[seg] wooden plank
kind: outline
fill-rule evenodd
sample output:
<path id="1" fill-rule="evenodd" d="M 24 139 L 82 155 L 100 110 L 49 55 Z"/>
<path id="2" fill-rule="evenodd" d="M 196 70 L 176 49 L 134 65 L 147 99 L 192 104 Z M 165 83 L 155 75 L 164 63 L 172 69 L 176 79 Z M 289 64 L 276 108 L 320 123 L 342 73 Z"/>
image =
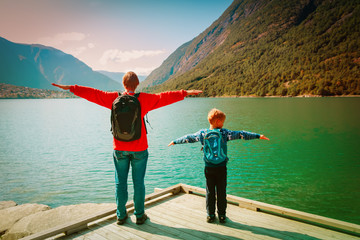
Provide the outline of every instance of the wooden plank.
<path id="1" fill-rule="evenodd" d="M 249 227 L 256 231 L 264 229 L 275 232 L 277 231 L 289 236 L 293 237 L 294 236 L 301 239 L 308 239 L 308 235 L 318 238 L 323 239 L 358 239 L 357 237 L 343 233 L 312 225 L 285 218 L 278 216 L 260 212 L 253 212 L 249 210 L 239 208 L 236 206 L 228 204 L 227 214 L 231 221 L 229 221 L 229 225 L 235 225 L 235 226 L 240 224 L 244 227 Z M 202 201 L 183 201 L 180 207 L 183 208 L 187 208 L 183 211 L 190 211 L 195 212 L 199 214 L 203 211 L 205 211 L 205 201 L 204 197 Z M 199 197 L 193 194 L 193 198 L 199 198 Z M 175 201 L 170 201 L 173 203 Z"/>
<path id="2" fill-rule="evenodd" d="M 358 225 L 346 222 L 317 215 L 304 212 L 278 206 L 260 202 L 246 199 L 230 195 L 228 199 L 231 201 L 239 202 L 240 207 L 242 203 L 247 204 L 261 211 L 267 211 L 271 213 L 275 213 L 284 216 L 294 218 L 297 220 L 302 220 L 311 223 L 313 223 L 341 230 L 358 233 L 360 237 L 360 226 Z"/>
<path id="3" fill-rule="evenodd" d="M 214 237 L 214 239 L 220 238 L 231 239 L 238 236 L 247 236 L 247 238 L 266 239 L 270 238 L 267 236 L 256 236 L 252 235 L 250 231 L 238 229 L 227 229 L 226 225 L 214 223 L 212 224 L 206 222 L 206 211 L 196 211 L 195 208 L 187 208 L 182 205 L 184 204 L 173 203 L 172 200 L 162 204 L 160 209 L 150 209 L 152 210 L 151 214 L 157 215 L 162 213 L 168 221 L 172 221 L 181 224 L 186 228 L 190 229 L 194 229 L 201 232 L 202 234 L 199 238 L 210 238 L 205 236 L 209 235 Z M 181 200 L 179 197 L 179 201 Z"/>
<path id="4" fill-rule="evenodd" d="M 80 231 L 82 232 L 76 232 L 78 233 L 71 234 L 71 238 L 68 236 L 64 234 L 59 234 L 47 239 L 59 239 L 63 240 L 70 239 L 91 239 L 94 237 L 88 237 L 88 235 L 94 235 L 94 233 L 91 229 L 87 228 L 87 229 Z M 99 240 L 104 240 L 100 238 L 102 237 L 98 237 Z"/>
<path id="5" fill-rule="evenodd" d="M 120 228 L 124 230 L 125 231 L 130 232 L 145 239 L 155 239 L 153 240 L 160 239 L 171 239 L 173 238 L 168 235 L 170 234 L 164 234 L 163 232 L 151 225 L 149 219 L 145 224 L 141 225 L 135 225 L 136 219 L 135 215 L 132 218 L 128 220 L 126 224 L 120 226 L 116 226 L 116 228 Z"/>
<path id="6" fill-rule="evenodd" d="M 116 209 L 109 209 L 111 210 L 104 211 L 81 219 L 52 228 L 23 238 L 23 240 L 29 240 L 44 239 L 62 233 L 68 233 L 70 234 L 76 231 L 79 231 L 87 227 L 87 224 L 94 221 L 105 217 L 112 214 L 116 213 Z M 145 201 L 150 201 L 160 197 L 169 193 L 176 194 L 180 192 L 181 184 L 177 184 L 158 192 L 150 194 L 146 196 Z M 125 205 L 128 208 L 133 207 L 133 201 L 132 201 Z"/>
<path id="7" fill-rule="evenodd" d="M 206 190 L 202 188 L 197 187 L 188 185 L 186 184 L 181 184 L 181 189 L 179 189 L 183 192 L 188 194 L 193 193 L 198 193 L 204 195 L 206 195 Z"/>
<path id="8" fill-rule="evenodd" d="M 181 238 L 182 239 L 192 239 L 197 240 L 195 239 L 200 239 L 193 235 L 187 233 L 176 228 L 176 226 L 180 226 L 178 224 L 174 223 L 171 225 L 169 225 L 169 221 L 165 220 L 165 222 L 163 216 L 160 217 L 152 214 L 151 210 L 150 212 L 151 218 L 148 223 L 145 223 L 150 226 L 155 230 L 156 230 L 156 234 L 164 235 L 170 237 L 177 239 Z"/>
<path id="9" fill-rule="evenodd" d="M 186 233 L 186 236 L 190 236 L 189 238 L 185 238 L 185 233 L 183 239 L 193 239 L 197 238 L 202 239 L 215 240 L 222 239 L 227 240 L 231 240 L 235 238 L 238 239 L 236 236 L 228 236 L 224 233 L 218 232 L 214 229 L 208 228 L 202 224 L 198 222 L 194 223 L 193 221 L 185 221 L 184 219 L 178 218 L 179 214 L 175 215 L 175 216 L 171 214 L 172 215 L 167 214 L 169 210 L 157 210 L 154 212 L 150 212 L 148 213 L 152 215 L 150 216 L 155 216 L 158 218 L 165 217 L 166 215 L 166 218 L 169 222 L 174 223 L 178 222 L 181 226 L 177 225 L 177 227 L 173 226 L 169 226 L 169 228 L 172 228 L 172 231 L 178 231 Z"/>
<path id="10" fill-rule="evenodd" d="M 163 226 L 163 228 L 170 228 L 166 230 L 164 230 L 170 232 L 176 236 L 176 238 L 188 239 L 195 240 L 201 240 L 204 239 L 196 236 L 198 234 L 194 234 L 184 231 L 181 230 L 187 228 L 181 224 L 180 221 L 173 221 L 166 216 L 162 214 L 158 214 L 156 208 L 149 210 L 148 212 L 151 217 L 151 223 L 158 224 Z"/>
<path id="11" fill-rule="evenodd" d="M 111 229 L 113 232 L 117 232 L 122 235 L 126 235 L 131 239 L 147 239 L 151 238 L 156 239 L 168 239 L 171 235 L 171 239 L 173 238 L 177 238 L 174 233 L 168 232 L 166 231 L 168 230 L 161 225 L 159 226 L 155 224 L 152 224 L 151 220 L 147 220 L 146 224 L 141 225 L 137 225 L 135 224 L 136 220 L 135 216 L 130 217 L 125 224 L 120 226 L 110 222 L 102 223 L 99 222 L 98 225 L 104 226 L 102 229 L 107 230 Z M 153 234 L 150 237 L 149 233 Z M 99 230 L 94 229 L 94 231 L 98 231 Z M 112 225 L 110 226 L 107 225 Z"/>
<path id="12" fill-rule="evenodd" d="M 128 239 L 143 240 L 144 238 L 130 232 L 123 228 L 117 227 L 119 225 L 116 225 L 113 223 L 106 222 L 106 223 L 97 224 L 102 227 L 93 231 L 97 232 L 100 230 L 102 231 L 98 234 L 100 234 L 108 239 Z M 111 236 L 108 235 L 111 234 Z"/>
<path id="13" fill-rule="evenodd" d="M 261 229 L 269 229 L 269 231 L 278 231 L 282 232 L 286 235 L 291 236 L 295 236 L 298 238 L 302 239 L 317 238 L 315 239 L 352 240 L 359 239 L 358 237 L 344 233 L 325 228 L 320 227 L 315 225 L 312 225 L 297 221 L 280 217 L 273 215 L 273 218 L 266 221 L 266 214 L 259 212 L 255 216 L 251 216 L 247 215 L 242 217 L 236 214 L 235 215 L 229 214 L 229 217 L 233 222 L 238 223 L 249 225 L 253 227 L 254 231 Z M 246 221 L 243 220 L 246 218 Z"/>
<path id="14" fill-rule="evenodd" d="M 357 237 L 336 231 L 335 231 L 317 226 L 308 224 L 290 219 L 285 218 L 260 212 L 253 213 L 249 210 L 243 210 L 244 215 L 242 216 L 237 213 L 233 208 L 236 206 L 230 206 L 228 213 L 229 218 L 234 222 L 254 226 L 254 230 L 262 229 L 268 229 L 271 231 L 280 231 L 289 236 L 295 236 L 302 239 L 308 239 L 310 235 L 312 238 L 323 239 L 337 239 L 341 240 L 350 239 L 358 239 Z M 244 211 L 248 211 L 247 215 Z"/>
<path id="15" fill-rule="evenodd" d="M 188 237 L 184 239 L 202 239 L 206 238 L 211 239 L 218 239 L 218 235 L 214 238 L 211 232 L 207 232 L 199 231 L 199 229 L 194 229 L 194 225 L 201 225 L 200 221 L 195 224 L 189 218 L 193 217 L 187 213 L 189 212 L 184 212 L 178 211 L 178 209 L 168 205 L 163 205 L 163 204 L 155 208 L 148 209 L 149 216 L 154 220 L 152 222 L 161 224 L 169 228 L 169 230 L 178 233 L 183 233 L 182 237 L 183 235 Z M 180 216 L 184 216 L 185 220 L 179 217 Z M 227 239 L 225 236 L 221 239 Z M 206 218 L 203 218 L 203 222 L 204 220 Z"/>
<path id="16" fill-rule="evenodd" d="M 80 239 L 82 238 L 92 240 L 109 240 L 110 238 L 105 237 L 99 234 L 99 232 L 95 231 L 91 231 L 93 232 L 90 232 L 84 235 L 80 236 L 77 238 L 75 237 L 74 239 Z M 116 238 L 119 239 L 121 238 Z"/>
<path id="17" fill-rule="evenodd" d="M 350 223 L 343 221 L 308 213 L 278 206 L 265 203 L 231 195 L 227 195 L 227 201 L 232 202 L 238 203 L 240 207 L 242 206 L 246 208 L 258 211 L 261 210 L 283 216 L 292 218 L 297 220 L 304 221 L 311 224 L 314 224 L 328 228 L 352 233 L 360 237 L 360 225 Z M 206 194 L 206 190 L 204 189 L 183 184 L 181 186 L 181 191 L 191 193 Z"/>
<path id="18" fill-rule="evenodd" d="M 177 203 L 166 203 L 168 206 L 165 208 L 174 209 L 178 208 L 176 211 L 184 213 L 179 217 L 184 219 L 182 220 L 190 219 L 191 226 L 196 224 L 214 232 L 230 237 L 239 237 L 242 239 L 271 239 L 274 237 L 278 239 L 282 239 L 286 238 L 286 235 L 279 231 L 273 231 L 265 229 L 255 229 L 258 231 L 254 231 L 254 227 L 237 223 L 232 224 L 230 221 L 225 224 L 218 224 L 218 220 L 214 223 L 207 223 L 205 219 L 206 219 L 206 211 L 196 210 L 194 209 L 199 209 L 197 204 L 196 206 L 194 203 L 193 207 L 188 207 L 184 204 L 180 205 Z M 192 214 L 190 215 L 183 214 L 187 212 Z"/>

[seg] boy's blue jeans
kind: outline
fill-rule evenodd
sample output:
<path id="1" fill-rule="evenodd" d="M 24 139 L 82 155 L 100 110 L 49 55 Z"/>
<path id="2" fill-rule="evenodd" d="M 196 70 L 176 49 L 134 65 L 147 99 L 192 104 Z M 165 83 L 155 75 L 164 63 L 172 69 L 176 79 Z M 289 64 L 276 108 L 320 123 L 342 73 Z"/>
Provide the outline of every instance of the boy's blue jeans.
<path id="1" fill-rule="evenodd" d="M 145 188 L 144 181 L 148 157 L 148 150 L 138 152 L 120 151 L 114 150 L 113 156 L 114 160 L 115 170 L 116 200 L 117 206 L 117 217 L 122 220 L 127 214 L 126 208 L 126 204 L 128 200 L 128 188 L 127 182 L 129 169 L 131 164 L 132 172 L 132 176 L 134 188 L 134 197 L 133 197 L 135 209 L 134 213 L 137 218 L 141 218 L 144 213 Z"/>
<path id="2" fill-rule="evenodd" d="M 217 211 L 219 216 L 225 216 L 226 214 L 227 201 L 226 198 L 227 174 L 227 166 L 222 166 L 220 167 L 205 167 L 206 187 L 206 204 L 207 212 L 208 216 L 215 216 L 215 205 L 217 205 Z"/>

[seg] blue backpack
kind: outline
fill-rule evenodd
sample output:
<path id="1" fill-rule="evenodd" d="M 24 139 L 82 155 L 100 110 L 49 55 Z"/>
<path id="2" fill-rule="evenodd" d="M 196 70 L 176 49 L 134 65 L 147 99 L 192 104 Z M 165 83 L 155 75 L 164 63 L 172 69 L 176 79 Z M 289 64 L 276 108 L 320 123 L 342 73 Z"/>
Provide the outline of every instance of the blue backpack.
<path id="1" fill-rule="evenodd" d="M 204 145 L 203 150 L 205 159 L 208 163 L 215 164 L 219 164 L 225 161 L 227 157 L 225 152 L 226 146 L 226 144 L 219 129 L 214 129 L 212 130 L 208 129 L 210 130 L 206 130 L 204 138 Z"/>

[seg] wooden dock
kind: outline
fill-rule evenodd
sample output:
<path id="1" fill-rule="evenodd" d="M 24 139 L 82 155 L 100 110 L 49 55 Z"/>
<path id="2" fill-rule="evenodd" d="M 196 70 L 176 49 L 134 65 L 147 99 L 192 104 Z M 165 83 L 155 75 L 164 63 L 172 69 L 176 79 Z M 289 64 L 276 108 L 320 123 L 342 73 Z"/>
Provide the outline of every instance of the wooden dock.
<path id="1" fill-rule="evenodd" d="M 360 225 L 345 222 L 264 203 L 228 195 L 227 222 L 221 225 L 217 220 L 213 223 L 206 223 L 205 189 L 179 184 L 165 189 L 156 191 L 146 197 L 146 212 L 150 219 L 142 225 L 135 225 L 136 218 L 132 213 L 125 224 L 120 226 L 116 224 L 115 208 L 86 218 L 25 237 L 24 240 L 45 239 L 97 239 L 101 240 L 110 239 L 216 239 L 335 239 L 343 240 L 350 239 L 360 239 Z M 133 203 L 129 202 L 127 206 L 129 212 L 133 212 Z"/>

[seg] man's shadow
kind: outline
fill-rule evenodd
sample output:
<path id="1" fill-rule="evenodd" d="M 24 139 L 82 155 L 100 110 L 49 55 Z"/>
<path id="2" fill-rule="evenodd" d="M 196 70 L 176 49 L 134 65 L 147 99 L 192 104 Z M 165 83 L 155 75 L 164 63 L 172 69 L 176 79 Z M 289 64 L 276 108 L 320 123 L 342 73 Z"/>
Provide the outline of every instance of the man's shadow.
<path id="1" fill-rule="evenodd" d="M 231 228 L 243 231 L 236 233 L 236 236 L 227 235 L 226 233 L 217 233 L 193 229 L 188 228 L 176 227 L 172 227 L 160 224 L 153 222 L 149 219 L 142 225 L 137 225 L 129 219 L 124 226 L 129 227 L 155 235 L 159 235 L 169 237 L 175 239 L 235 239 L 241 239 L 254 237 L 259 236 L 264 236 L 273 237 L 277 239 L 295 239 L 316 240 L 320 239 L 304 234 L 295 232 L 287 231 L 283 231 L 254 226 L 250 226 L 235 222 L 228 218 L 227 217 L 227 222 L 223 224 L 216 222 L 207 224 L 219 224 L 225 228 L 224 232 L 229 231 L 227 228 Z"/>

